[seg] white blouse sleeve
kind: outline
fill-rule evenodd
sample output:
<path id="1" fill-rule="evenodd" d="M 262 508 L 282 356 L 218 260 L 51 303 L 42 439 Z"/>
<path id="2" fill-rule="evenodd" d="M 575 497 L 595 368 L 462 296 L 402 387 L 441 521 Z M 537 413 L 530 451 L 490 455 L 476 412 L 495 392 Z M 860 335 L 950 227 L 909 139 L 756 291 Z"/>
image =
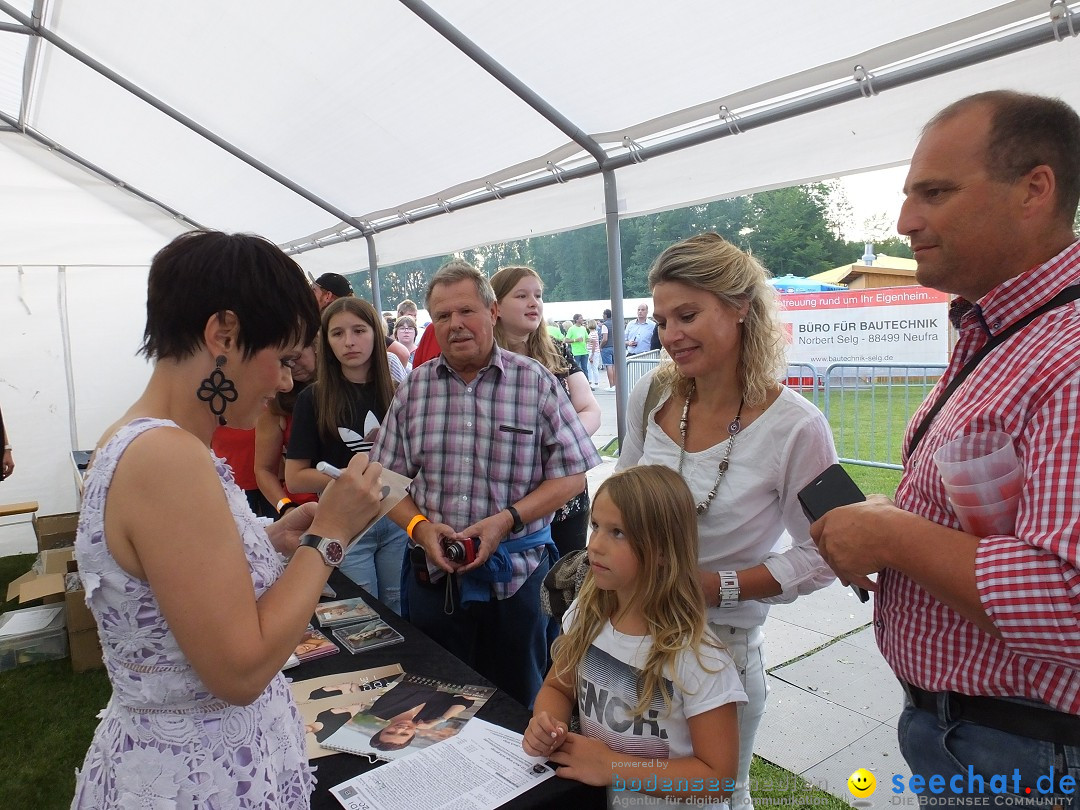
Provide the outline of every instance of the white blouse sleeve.
<path id="1" fill-rule="evenodd" d="M 780 458 L 779 494 L 783 523 L 792 540 L 791 547 L 784 551 L 770 553 L 764 561 L 766 567 L 782 588 L 782 594 L 760 600 L 766 603 L 787 603 L 828 585 L 835 579 L 835 575 L 822 558 L 809 534 L 810 522 L 803 512 L 797 497 L 799 490 L 838 460 L 830 428 L 824 416 L 819 411 L 810 414 L 789 433 Z"/>

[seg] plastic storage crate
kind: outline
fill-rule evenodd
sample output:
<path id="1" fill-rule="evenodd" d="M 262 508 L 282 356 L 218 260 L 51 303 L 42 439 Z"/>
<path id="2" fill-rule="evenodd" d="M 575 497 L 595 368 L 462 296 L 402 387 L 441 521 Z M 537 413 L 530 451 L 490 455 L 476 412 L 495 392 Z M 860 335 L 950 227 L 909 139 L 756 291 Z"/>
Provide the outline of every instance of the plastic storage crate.
<path id="1" fill-rule="evenodd" d="M 62 603 L 7 612 L 0 617 L 0 671 L 5 671 L 16 667 L 48 660 L 61 659 L 68 655 L 68 640 L 65 623 L 65 609 Z M 10 634 L 11 626 L 32 625 L 42 620 L 51 612 L 55 613 L 43 627 Z M 10 632 L 5 634 L 5 628 Z"/>

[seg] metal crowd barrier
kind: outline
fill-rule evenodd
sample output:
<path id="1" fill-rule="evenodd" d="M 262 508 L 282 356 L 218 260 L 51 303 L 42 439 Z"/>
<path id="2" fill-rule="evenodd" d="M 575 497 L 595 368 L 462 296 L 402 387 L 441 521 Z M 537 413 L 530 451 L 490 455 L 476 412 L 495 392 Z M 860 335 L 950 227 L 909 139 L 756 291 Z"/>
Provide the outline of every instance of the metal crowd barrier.
<path id="1" fill-rule="evenodd" d="M 786 368 L 785 379 L 781 380 L 787 386 L 801 392 L 821 409 L 821 404 L 819 400 L 819 393 L 823 387 L 823 378 L 813 365 L 802 363 L 789 363 Z"/>
<path id="2" fill-rule="evenodd" d="M 902 469 L 900 458 L 903 435 L 912 415 L 927 395 L 946 368 L 944 364 L 871 364 L 837 363 L 821 369 L 807 363 L 792 363 L 787 365 L 782 383 L 801 393 L 823 411 L 831 426 L 838 454 L 842 462 L 896 470 Z M 627 357 L 628 391 L 632 391 L 639 380 L 662 361 L 662 352 L 658 350 Z"/>
<path id="3" fill-rule="evenodd" d="M 637 383 L 650 371 L 660 365 L 662 350 L 653 350 L 626 357 L 627 375 L 627 393 L 632 392 Z"/>
<path id="4" fill-rule="evenodd" d="M 838 363 L 827 366 L 824 373 L 824 412 L 831 425 L 838 454 L 842 462 L 889 469 L 902 469 L 900 462 L 903 437 L 910 418 L 947 367 L 941 364 L 868 364 Z"/>

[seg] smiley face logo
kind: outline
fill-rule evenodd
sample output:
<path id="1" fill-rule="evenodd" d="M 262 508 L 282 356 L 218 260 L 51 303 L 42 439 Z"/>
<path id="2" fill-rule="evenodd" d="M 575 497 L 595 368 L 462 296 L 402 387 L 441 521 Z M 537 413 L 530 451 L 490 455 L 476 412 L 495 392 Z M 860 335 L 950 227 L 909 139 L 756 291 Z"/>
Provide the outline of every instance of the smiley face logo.
<path id="1" fill-rule="evenodd" d="M 870 796 L 876 791 L 876 780 L 873 774 L 865 768 L 861 768 L 851 774 L 847 782 L 848 788 L 852 795 L 858 798 L 865 798 Z"/>

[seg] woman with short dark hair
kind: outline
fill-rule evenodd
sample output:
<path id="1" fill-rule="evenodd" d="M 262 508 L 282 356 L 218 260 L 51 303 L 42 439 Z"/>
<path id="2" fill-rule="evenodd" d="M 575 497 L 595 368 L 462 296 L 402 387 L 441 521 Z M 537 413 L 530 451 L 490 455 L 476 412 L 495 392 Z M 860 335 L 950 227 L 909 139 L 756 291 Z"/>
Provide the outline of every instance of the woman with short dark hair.
<path id="1" fill-rule="evenodd" d="M 219 424 L 251 429 L 270 398 L 292 387 L 291 365 L 318 328 L 318 314 L 302 270 L 273 244 L 258 237 L 201 231 L 182 234 L 155 256 L 150 269 L 143 351 L 155 364 L 143 394 L 102 436 L 88 472 L 75 548 L 88 604 L 96 620 L 113 691 L 76 782 L 73 808 L 115 808 L 136 802 L 190 807 L 307 808 L 313 784 L 301 719 L 281 670 L 303 633 L 333 567 L 345 553 L 343 548 L 378 512 L 379 466 L 359 456 L 317 505 L 305 504 L 266 528 L 253 514 L 226 465 L 210 451 L 211 436 Z"/>

